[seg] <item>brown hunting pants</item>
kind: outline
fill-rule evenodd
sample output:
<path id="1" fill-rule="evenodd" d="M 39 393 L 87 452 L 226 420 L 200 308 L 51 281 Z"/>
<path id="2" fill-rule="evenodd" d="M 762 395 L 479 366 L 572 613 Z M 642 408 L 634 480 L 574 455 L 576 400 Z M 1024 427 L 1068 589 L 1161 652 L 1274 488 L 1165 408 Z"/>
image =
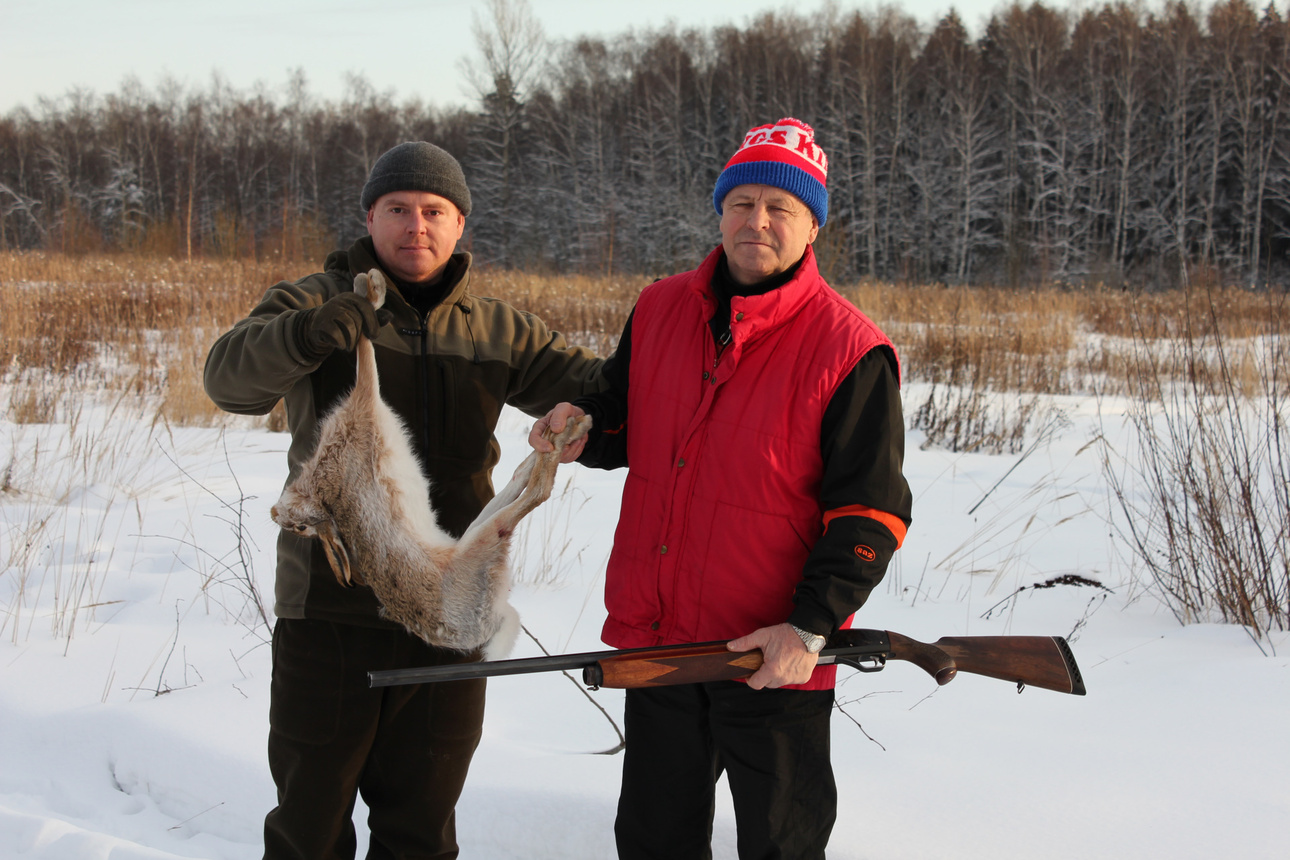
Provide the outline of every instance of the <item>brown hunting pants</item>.
<path id="1" fill-rule="evenodd" d="M 482 730 L 486 684 L 481 680 L 370 689 L 367 671 L 462 662 L 467 656 L 430 647 L 404 631 L 354 626 L 314 620 L 278 619 L 274 630 L 268 758 L 278 795 L 278 806 L 265 817 L 265 860 L 353 860 L 357 840 L 352 818 L 357 793 L 369 807 L 369 860 L 423 860 L 458 857 L 454 810 Z"/>

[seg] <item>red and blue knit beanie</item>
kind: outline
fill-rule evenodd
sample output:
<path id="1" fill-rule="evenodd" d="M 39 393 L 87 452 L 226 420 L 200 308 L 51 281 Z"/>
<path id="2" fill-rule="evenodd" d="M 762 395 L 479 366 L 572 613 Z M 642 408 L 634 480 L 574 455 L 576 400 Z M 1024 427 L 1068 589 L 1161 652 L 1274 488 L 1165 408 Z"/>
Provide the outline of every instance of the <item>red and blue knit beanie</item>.
<path id="1" fill-rule="evenodd" d="M 739 149 L 728 161 L 715 186 L 713 201 L 718 214 L 722 214 L 724 197 L 735 187 L 746 184 L 759 184 L 780 188 L 798 197 L 814 214 L 820 227 L 824 225 L 828 212 L 828 194 L 826 186 L 828 158 L 815 141 L 812 126 L 787 116 L 775 123 L 759 126 L 748 131 Z"/>

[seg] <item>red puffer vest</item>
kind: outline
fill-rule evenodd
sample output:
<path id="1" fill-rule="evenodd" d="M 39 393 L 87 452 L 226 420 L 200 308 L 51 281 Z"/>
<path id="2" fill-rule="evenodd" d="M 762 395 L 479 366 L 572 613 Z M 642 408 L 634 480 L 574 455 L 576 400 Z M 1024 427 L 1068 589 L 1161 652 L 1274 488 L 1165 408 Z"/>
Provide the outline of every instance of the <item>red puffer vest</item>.
<path id="1" fill-rule="evenodd" d="M 822 531 L 820 430 L 823 414 L 838 384 L 870 349 L 891 341 L 867 318 L 822 280 L 810 246 L 794 278 L 766 295 L 732 298 L 731 341 L 719 357 L 708 323 L 717 306 L 709 285 L 723 249 L 717 248 L 698 269 L 659 281 L 644 289 L 634 309 L 629 391 L 628 474 L 606 582 L 607 618 L 601 636 L 607 644 L 620 648 L 729 639 L 787 620 L 793 608 L 792 598 L 808 555 Z M 803 689 L 831 689 L 837 670 L 820 666 Z"/>

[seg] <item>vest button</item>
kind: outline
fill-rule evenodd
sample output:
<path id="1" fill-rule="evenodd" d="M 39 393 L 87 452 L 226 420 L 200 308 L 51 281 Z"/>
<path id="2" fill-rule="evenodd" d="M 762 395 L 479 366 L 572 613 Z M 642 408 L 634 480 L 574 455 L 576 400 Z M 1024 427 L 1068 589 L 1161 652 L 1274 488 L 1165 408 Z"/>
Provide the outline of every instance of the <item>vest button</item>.
<path id="1" fill-rule="evenodd" d="M 705 371 L 701 377 L 705 380 L 709 379 L 710 375 L 709 372 Z"/>
<path id="2" fill-rule="evenodd" d="M 651 624 L 650 629 L 656 632 L 660 627 L 660 623 L 656 621 Z"/>
<path id="3" fill-rule="evenodd" d="M 660 554 L 666 554 L 668 550 L 667 546 L 663 545 L 660 549 Z"/>
<path id="4" fill-rule="evenodd" d="M 740 321 L 744 318 L 744 314 L 742 312 L 735 314 L 735 319 L 736 321 Z"/>
<path id="5" fill-rule="evenodd" d="M 678 468 L 683 467 L 686 465 L 684 458 L 682 458 L 678 460 L 677 466 Z"/>

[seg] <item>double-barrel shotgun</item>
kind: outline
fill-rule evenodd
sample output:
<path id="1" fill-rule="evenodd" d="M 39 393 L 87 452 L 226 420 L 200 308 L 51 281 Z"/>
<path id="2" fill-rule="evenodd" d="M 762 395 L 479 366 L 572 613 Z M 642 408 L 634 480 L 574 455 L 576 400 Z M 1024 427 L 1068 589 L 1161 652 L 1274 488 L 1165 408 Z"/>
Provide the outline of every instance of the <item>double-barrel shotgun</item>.
<path id="1" fill-rule="evenodd" d="M 843 629 L 832 635 L 819 655 L 818 665 L 840 664 L 865 672 L 881 671 L 889 660 L 911 662 L 924 670 L 943 686 L 961 671 L 1015 683 L 1020 693 L 1027 685 L 1081 696 L 1087 691 L 1067 640 L 1057 636 L 982 636 L 944 637 L 929 645 L 896 633 L 870 629 Z M 729 652 L 724 641 L 593 652 L 368 672 L 370 687 L 380 687 L 554 671 L 581 670 L 583 681 L 589 688 L 636 688 L 739 679 L 751 675 L 763 664 L 761 651 Z"/>

